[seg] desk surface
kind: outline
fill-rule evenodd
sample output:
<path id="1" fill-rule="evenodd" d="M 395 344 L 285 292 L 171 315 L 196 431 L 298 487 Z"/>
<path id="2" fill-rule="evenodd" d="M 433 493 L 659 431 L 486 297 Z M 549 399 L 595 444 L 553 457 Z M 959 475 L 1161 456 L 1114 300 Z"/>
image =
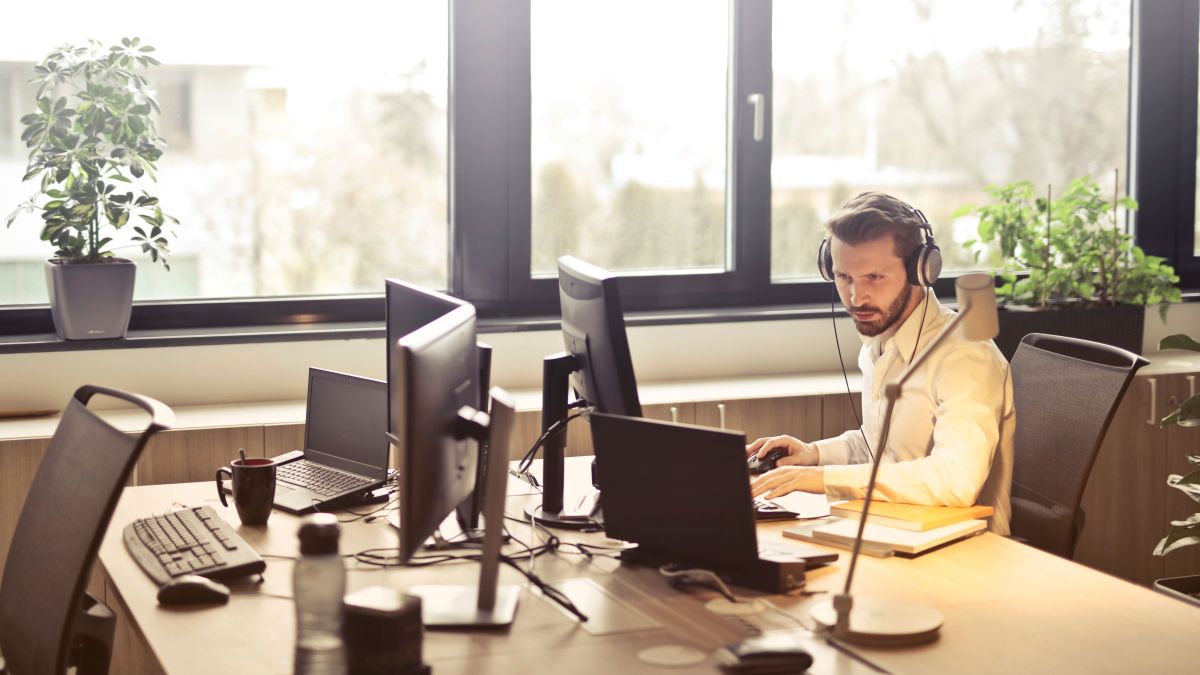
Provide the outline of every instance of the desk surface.
<path id="1" fill-rule="evenodd" d="M 947 617 L 939 641 L 923 647 L 892 650 L 854 648 L 857 653 L 894 672 L 1185 672 L 1200 628 L 1200 609 L 989 533 L 913 559 L 862 557 L 854 593 L 934 605 Z M 291 560 L 268 556 L 295 556 L 298 519 L 277 511 L 265 527 L 240 527 L 235 510 L 221 508 L 210 483 L 127 488 L 99 555 L 118 600 L 167 674 L 233 672 L 290 673 L 294 632 L 293 604 L 283 596 L 291 596 Z M 569 662 L 571 674 L 660 671 L 636 660 L 640 649 L 663 644 L 685 644 L 707 652 L 762 630 L 798 630 L 814 598 L 777 596 L 771 599 L 783 612 L 765 612 L 741 621 L 712 614 L 703 605 L 716 595 L 703 590 L 673 591 L 654 570 L 619 565 L 615 560 L 598 558 L 589 562 L 576 555 L 543 555 L 536 560 L 536 573 L 551 582 L 584 576 L 664 624 L 662 629 L 594 637 L 550 602 L 530 592 L 522 576 L 502 567 L 501 582 L 524 587 L 515 623 L 508 632 L 426 632 L 423 657 L 439 673 L 561 673 Z M 119 534 L 126 523 L 147 514 L 201 504 L 211 504 L 269 562 L 264 584 L 238 583 L 227 607 L 167 610 L 156 605 L 156 588 L 125 551 Z M 474 583 L 479 567 L 473 563 L 380 571 L 350 564 L 347 575 L 348 590 L 379 584 L 402 588 L 423 583 Z M 382 520 L 343 524 L 342 553 L 396 545 L 396 532 Z M 813 637 L 805 642 L 817 660 L 811 673 L 872 672 Z M 835 592 L 843 584 L 848 553 L 837 564 L 808 572 L 809 589 Z M 786 522 L 759 525 L 760 541 L 783 545 L 796 543 L 781 536 Z M 559 533 L 564 540 L 606 542 L 602 534 Z M 670 672 L 718 672 L 712 657 L 705 664 Z M 509 521 L 512 534 L 529 542 L 528 527 Z M 517 514 L 527 497 L 509 497 L 508 513 Z"/>

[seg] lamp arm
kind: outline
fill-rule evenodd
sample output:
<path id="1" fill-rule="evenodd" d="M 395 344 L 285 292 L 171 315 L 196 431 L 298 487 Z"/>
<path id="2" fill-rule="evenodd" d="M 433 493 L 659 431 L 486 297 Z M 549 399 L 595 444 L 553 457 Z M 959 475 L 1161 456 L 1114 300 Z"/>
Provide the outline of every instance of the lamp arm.
<path id="1" fill-rule="evenodd" d="M 837 622 L 835 628 L 835 635 L 844 635 L 849 629 L 849 619 L 852 606 L 850 590 L 860 552 L 877 476 L 888 438 L 895 405 L 901 393 L 903 385 L 911 375 L 926 359 L 964 319 L 972 308 L 969 302 L 964 303 L 956 316 L 934 339 L 930 344 L 906 369 L 895 382 L 890 383 L 884 388 L 887 404 L 879 442 L 877 448 L 864 500 L 864 504 L 852 551 L 852 555 L 843 593 L 835 598 L 834 606 L 837 612 Z"/>

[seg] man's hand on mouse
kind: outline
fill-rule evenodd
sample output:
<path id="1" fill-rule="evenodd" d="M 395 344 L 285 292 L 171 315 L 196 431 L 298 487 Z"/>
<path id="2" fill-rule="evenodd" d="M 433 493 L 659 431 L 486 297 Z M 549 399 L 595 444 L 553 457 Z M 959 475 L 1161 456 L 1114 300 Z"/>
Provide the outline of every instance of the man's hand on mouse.
<path id="1" fill-rule="evenodd" d="M 757 497 L 761 496 L 766 499 L 773 499 L 795 491 L 800 491 L 814 493 L 824 493 L 823 468 L 819 467 L 799 466 L 789 466 L 778 468 L 761 475 L 754 479 L 751 484 L 752 496 Z"/>
<path id="2" fill-rule="evenodd" d="M 819 450 L 815 444 L 806 443 L 790 436 L 783 435 L 761 438 L 746 446 L 747 459 L 756 455 L 761 458 L 774 448 L 783 448 L 788 454 L 777 461 L 776 465 L 781 467 L 789 465 L 802 466 L 814 466 L 818 464 L 819 456 Z"/>

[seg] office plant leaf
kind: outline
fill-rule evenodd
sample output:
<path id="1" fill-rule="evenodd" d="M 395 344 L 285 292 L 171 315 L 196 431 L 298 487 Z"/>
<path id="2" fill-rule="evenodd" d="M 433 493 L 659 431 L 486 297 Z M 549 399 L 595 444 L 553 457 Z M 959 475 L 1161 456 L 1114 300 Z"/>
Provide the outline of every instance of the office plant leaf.
<path id="1" fill-rule="evenodd" d="M 1159 350 L 1172 349 L 1180 349 L 1200 352 L 1200 343 L 1185 334 L 1174 334 L 1161 339 L 1158 348 Z"/>
<path id="2" fill-rule="evenodd" d="M 1200 426 L 1200 393 L 1186 400 L 1177 408 L 1161 420 L 1160 424 L 1160 428 L 1164 428 L 1171 425 L 1177 425 L 1183 427 L 1191 427 Z"/>
<path id="3" fill-rule="evenodd" d="M 1162 556 L 1175 550 L 1200 543 L 1200 512 L 1185 520 L 1179 521 L 1172 521 L 1168 534 L 1159 542 L 1154 551 L 1155 555 Z"/>
<path id="4" fill-rule="evenodd" d="M 106 48 L 94 39 L 83 46 L 64 46 L 54 49 L 34 70 L 35 110 L 19 119 L 24 128 L 21 138 L 30 152 L 24 180 L 38 180 L 40 193 L 17 209 L 39 212 L 43 221 L 41 238 L 55 246 L 55 257 L 68 262 L 96 262 L 114 256 L 114 233 L 128 225 L 131 215 L 152 216 L 158 224 L 179 222 L 162 213 L 156 199 L 143 190 L 135 202 L 132 192 L 116 193 L 114 183 L 132 184 L 144 176 L 154 181 L 164 142 L 157 132 L 153 112 L 159 108 L 152 85 L 136 71 L 159 64 L 137 38 L 124 38 L 120 44 Z M 128 246 L 139 247 L 166 266 L 167 245 L 164 237 L 147 238 L 134 236 Z"/>

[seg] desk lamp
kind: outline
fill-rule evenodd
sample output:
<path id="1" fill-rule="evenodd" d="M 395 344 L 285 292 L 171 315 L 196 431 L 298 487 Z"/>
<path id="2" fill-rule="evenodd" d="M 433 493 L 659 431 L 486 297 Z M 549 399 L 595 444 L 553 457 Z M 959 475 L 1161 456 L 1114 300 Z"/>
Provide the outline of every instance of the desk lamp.
<path id="1" fill-rule="evenodd" d="M 933 341 L 908 367 L 895 382 L 888 384 L 885 389 L 887 405 L 880 441 L 877 447 L 843 593 L 815 605 L 810 614 L 821 625 L 832 629 L 833 637 L 852 643 L 874 646 L 901 646 L 925 643 L 935 639 L 945 617 L 933 608 L 877 598 L 852 598 L 850 591 L 880 463 L 885 450 L 894 408 L 905 382 L 937 347 L 961 324 L 965 338 L 975 341 L 989 340 L 998 334 L 998 323 L 994 285 L 991 275 L 976 273 L 960 276 L 956 282 L 956 293 L 959 309 L 957 316 L 937 335 Z"/>

